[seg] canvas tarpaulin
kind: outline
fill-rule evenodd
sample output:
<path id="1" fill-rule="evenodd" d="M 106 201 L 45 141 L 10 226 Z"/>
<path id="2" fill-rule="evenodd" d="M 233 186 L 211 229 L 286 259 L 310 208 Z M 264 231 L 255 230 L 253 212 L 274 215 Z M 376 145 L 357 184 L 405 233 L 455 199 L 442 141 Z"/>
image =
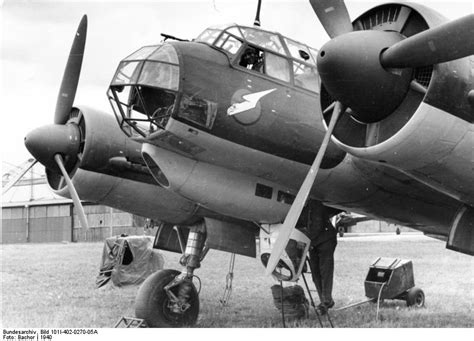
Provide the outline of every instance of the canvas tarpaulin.
<path id="1" fill-rule="evenodd" d="M 140 284 L 150 275 L 158 270 L 163 269 L 164 263 L 164 258 L 158 250 L 152 248 L 153 242 L 153 237 L 147 236 L 116 236 L 105 239 L 100 269 L 96 282 L 97 287 L 101 287 L 111 280 L 115 286 L 136 285 Z"/>

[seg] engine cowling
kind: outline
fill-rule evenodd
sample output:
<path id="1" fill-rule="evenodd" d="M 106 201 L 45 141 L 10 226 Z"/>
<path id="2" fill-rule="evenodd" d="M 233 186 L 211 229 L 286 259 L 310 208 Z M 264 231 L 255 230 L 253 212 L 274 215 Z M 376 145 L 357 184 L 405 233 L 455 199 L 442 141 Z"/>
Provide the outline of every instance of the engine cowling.
<path id="1" fill-rule="evenodd" d="M 341 118 L 335 130 L 333 139 L 343 150 L 357 157 L 385 164 L 402 171 L 433 188 L 470 205 L 474 205 L 474 177 L 472 153 L 472 146 L 474 141 L 473 114 L 474 110 L 473 105 L 469 100 L 469 94 L 474 83 L 474 75 L 471 71 L 474 61 L 473 57 L 468 57 L 449 62 L 411 69 L 410 85 L 402 98 L 396 98 L 397 106 L 388 112 L 384 112 L 379 115 L 375 112 L 368 113 L 358 112 L 352 108 Z M 448 21 L 438 13 L 421 5 L 409 4 L 387 4 L 370 9 L 352 23 L 356 31 L 371 30 L 394 31 L 407 37 L 436 26 Z M 328 91 L 323 87 L 321 95 L 321 103 L 323 111 L 334 102 Z M 381 111 L 394 104 L 392 98 L 387 98 L 387 103 L 379 100 L 373 106 L 380 106 Z M 386 73 L 401 74 L 406 75 L 407 69 L 386 70 Z M 372 91 L 369 84 L 365 92 Z M 325 117 L 326 125 L 331 117 Z M 377 88 L 374 92 L 386 91 L 382 90 Z"/>
<path id="2" fill-rule="evenodd" d="M 177 224 L 186 224 L 194 221 L 197 208 L 194 203 L 157 185 L 149 173 L 141 158 L 141 144 L 127 138 L 119 128 L 113 116 L 85 107 L 73 109 L 66 124 L 76 126 L 80 133 L 80 146 L 76 163 L 68 171 L 74 185 L 81 199 L 106 205 L 142 216 Z M 69 192 L 60 174 L 47 169 L 47 180 L 52 190 L 57 194 L 64 197 L 70 197 Z"/>

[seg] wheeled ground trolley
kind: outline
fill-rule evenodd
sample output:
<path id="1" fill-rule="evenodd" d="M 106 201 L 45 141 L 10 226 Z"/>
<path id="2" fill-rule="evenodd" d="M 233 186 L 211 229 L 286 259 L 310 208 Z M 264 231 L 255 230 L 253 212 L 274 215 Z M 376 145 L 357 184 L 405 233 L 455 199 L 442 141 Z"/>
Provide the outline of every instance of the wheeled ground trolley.
<path id="1" fill-rule="evenodd" d="M 395 258 L 385 258 L 379 257 L 371 264 L 364 284 L 366 297 L 375 301 L 387 299 L 398 299 L 406 301 L 407 306 L 424 307 L 425 297 L 423 291 L 419 288 L 415 287 L 412 261 Z"/>

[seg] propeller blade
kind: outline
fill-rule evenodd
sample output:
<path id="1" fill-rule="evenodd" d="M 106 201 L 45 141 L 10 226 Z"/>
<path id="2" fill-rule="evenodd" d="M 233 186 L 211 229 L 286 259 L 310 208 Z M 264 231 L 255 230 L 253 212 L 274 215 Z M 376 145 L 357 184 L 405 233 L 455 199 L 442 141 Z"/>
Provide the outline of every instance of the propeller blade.
<path id="1" fill-rule="evenodd" d="M 342 104 L 340 102 L 336 102 L 328 128 L 316 157 L 298 193 L 290 209 L 280 230 L 266 267 L 266 274 L 268 275 L 272 274 L 277 265 L 293 231 L 300 216 L 316 177 L 333 131 L 336 123 L 343 110 Z"/>
<path id="2" fill-rule="evenodd" d="M 84 15 L 79 25 L 72 45 L 64 73 L 56 104 L 54 123 L 57 124 L 64 124 L 67 120 L 73 104 L 79 79 L 81 69 L 87 32 L 87 16 Z"/>
<path id="3" fill-rule="evenodd" d="M 352 32 L 353 28 L 351 20 L 345 4 L 343 0 L 310 0 L 310 3 L 314 11 L 322 25 L 331 39 L 345 33 Z"/>
<path id="4" fill-rule="evenodd" d="M 2 190 L 2 195 L 4 194 L 12 187 L 29 171 L 38 161 L 34 159 L 32 159 L 28 161 L 31 162 L 31 163 L 16 176 L 9 182 L 6 185 Z"/>
<path id="5" fill-rule="evenodd" d="M 393 45 L 383 52 L 381 56 L 381 63 L 386 68 L 394 68 L 417 67 L 441 63 L 465 57 L 474 54 L 474 13 L 439 26 L 419 33 L 401 41 Z"/>
<path id="6" fill-rule="evenodd" d="M 68 187 L 69 192 L 71 196 L 77 211 L 82 227 L 89 228 L 82 204 L 81 203 L 79 197 L 73 184 L 64 166 L 62 158 L 60 154 L 55 154 L 54 158 L 57 164 L 60 169 L 64 179 Z"/>

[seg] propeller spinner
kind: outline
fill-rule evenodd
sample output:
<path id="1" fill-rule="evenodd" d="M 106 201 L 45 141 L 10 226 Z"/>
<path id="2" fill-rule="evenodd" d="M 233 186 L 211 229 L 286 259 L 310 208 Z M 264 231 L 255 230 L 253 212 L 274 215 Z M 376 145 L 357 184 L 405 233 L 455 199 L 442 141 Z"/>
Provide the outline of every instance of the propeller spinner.
<path id="1" fill-rule="evenodd" d="M 78 27 L 71 49 L 64 73 L 56 105 L 54 120 L 55 125 L 50 125 L 38 128 L 29 133 L 25 138 L 25 145 L 31 154 L 49 170 L 58 173 L 60 172 L 67 184 L 71 196 L 79 216 L 82 226 L 88 228 L 87 220 L 79 198 L 72 182 L 68 174 L 68 170 L 70 171 L 74 168 L 78 161 L 78 156 L 80 149 L 80 132 L 76 124 L 66 124 L 72 109 L 81 70 L 87 32 L 87 16 L 84 15 Z"/>

